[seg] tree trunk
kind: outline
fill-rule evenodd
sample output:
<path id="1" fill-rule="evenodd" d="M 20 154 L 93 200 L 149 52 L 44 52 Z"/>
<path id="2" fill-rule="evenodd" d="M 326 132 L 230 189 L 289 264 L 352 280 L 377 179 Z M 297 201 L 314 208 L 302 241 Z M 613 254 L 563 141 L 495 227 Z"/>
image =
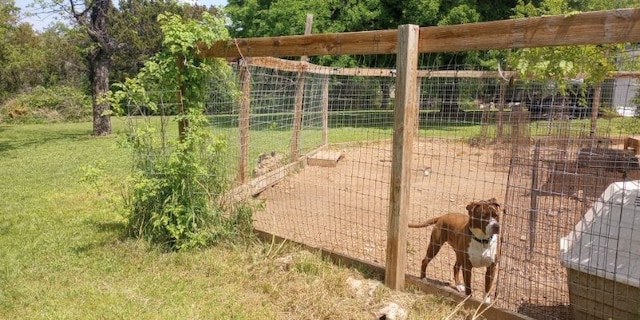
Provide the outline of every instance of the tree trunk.
<path id="1" fill-rule="evenodd" d="M 94 45 L 87 55 L 89 67 L 89 79 L 91 83 L 93 103 L 93 135 L 98 136 L 110 135 L 111 131 L 110 104 L 104 99 L 109 89 L 109 74 L 112 54 L 115 47 L 115 41 L 108 36 L 107 23 L 108 15 L 111 8 L 111 0 L 94 0 L 91 5 L 90 10 L 80 14 L 73 9 L 74 14 L 78 22 L 84 26 Z M 72 8 L 73 8 L 73 1 L 71 0 Z M 88 19 L 85 15 L 89 13 Z"/>
<path id="2" fill-rule="evenodd" d="M 96 136 L 110 135 L 111 131 L 110 105 L 101 97 L 105 97 L 109 89 L 109 80 L 110 56 L 101 49 L 98 49 L 98 52 L 90 59 L 90 79 L 92 88 L 93 106 L 93 134 Z"/>

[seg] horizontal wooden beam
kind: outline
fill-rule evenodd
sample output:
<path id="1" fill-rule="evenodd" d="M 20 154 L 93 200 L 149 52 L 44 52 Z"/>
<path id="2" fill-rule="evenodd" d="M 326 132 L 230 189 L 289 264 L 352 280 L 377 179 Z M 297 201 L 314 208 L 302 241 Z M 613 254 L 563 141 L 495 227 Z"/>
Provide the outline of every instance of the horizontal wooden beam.
<path id="1" fill-rule="evenodd" d="M 322 66 L 300 61 L 289 60 L 271 57 L 256 57 L 254 58 L 248 58 L 249 65 L 253 66 L 276 69 L 283 71 L 296 72 L 304 71 L 312 74 L 325 75 L 356 76 L 378 76 L 382 77 L 391 76 L 395 76 L 395 69 L 373 68 L 353 68 L 331 67 Z M 508 79 L 513 76 L 518 77 L 517 72 L 513 71 L 503 71 L 502 75 L 497 71 L 463 70 L 418 70 L 418 77 L 425 78 L 439 78 L 449 78 L 453 77 L 460 78 L 504 78 Z M 640 78 L 640 71 L 614 71 L 609 77 L 614 78 L 629 77 L 636 78 Z"/>
<path id="2" fill-rule="evenodd" d="M 323 75 L 358 76 L 378 76 L 382 77 L 395 76 L 396 69 L 372 68 L 351 68 L 329 67 L 317 65 L 305 62 L 269 57 L 257 57 L 255 58 L 248 58 L 250 66 L 254 66 L 277 69 L 283 71 L 295 72 L 304 71 L 308 73 Z M 496 71 L 458 70 L 418 70 L 418 77 L 447 77 L 470 78 L 493 78 L 500 77 L 500 74 Z M 504 71 L 503 76 L 508 78 L 515 73 L 512 71 Z"/>
<path id="3" fill-rule="evenodd" d="M 565 15 L 559 15 L 467 24 L 421 28 L 421 52 L 443 52 L 534 47 L 638 42 L 640 42 L 640 8 L 588 12 Z"/>
<path id="4" fill-rule="evenodd" d="M 420 28 L 419 45 L 419 52 L 446 52 L 550 46 L 640 42 L 640 8 L 630 8 L 613 10 L 597 11 L 565 15 L 558 15 L 444 26 L 424 27 Z M 206 57 L 237 58 L 244 57 L 266 57 L 334 55 L 395 54 L 397 49 L 397 30 L 372 31 L 252 38 L 242 38 L 215 42 L 210 44 L 198 43 L 200 55 Z"/>
<path id="5" fill-rule="evenodd" d="M 242 38 L 214 42 L 209 47 L 203 43 L 198 44 L 200 54 L 205 57 L 215 57 L 232 58 L 273 56 L 277 57 L 288 56 L 305 56 L 355 54 L 390 53 L 395 53 L 397 30 L 381 30 L 376 31 L 299 35 L 274 37 Z"/>
<path id="6" fill-rule="evenodd" d="M 640 71 L 615 71 L 614 73 L 613 71 L 612 77 L 616 78 L 627 77 L 636 78 L 640 78 Z"/>

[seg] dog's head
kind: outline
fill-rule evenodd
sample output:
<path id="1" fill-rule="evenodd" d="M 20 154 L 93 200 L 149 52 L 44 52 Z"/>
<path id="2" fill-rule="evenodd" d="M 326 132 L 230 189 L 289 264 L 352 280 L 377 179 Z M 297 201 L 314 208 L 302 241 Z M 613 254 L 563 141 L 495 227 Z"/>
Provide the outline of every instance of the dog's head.
<path id="1" fill-rule="evenodd" d="M 482 231 L 487 235 L 491 236 L 500 232 L 499 216 L 501 212 L 501 206 L 494 197 L 488 200 L 476 201 L 468 204 L 466 208 L 470 217 L 470 229 L 478 229 Z"/>

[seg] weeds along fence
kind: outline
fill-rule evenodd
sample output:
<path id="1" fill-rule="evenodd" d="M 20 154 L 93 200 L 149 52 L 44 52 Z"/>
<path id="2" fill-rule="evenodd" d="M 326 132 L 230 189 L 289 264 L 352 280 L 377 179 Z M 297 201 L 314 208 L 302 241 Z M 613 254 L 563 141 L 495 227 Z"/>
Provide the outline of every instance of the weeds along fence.
<path id="1" fill-rule="evenodd" d="M 567 319 L 579 314 L 597 318 L 637 318 L 640 301 L 636 292 L 640 257 L 629 244 L 639 240 L 640 228 L 638 203 L 631 207 L 631 216 L 612 210 L 605 194 L 612 183 L 628 181 L 613 194 L 635 195 L 632 181 L 638 178 L 637 143 L 632 134 L 638 130 L 636 118 L 605 117 L 604 111 L 619 106 L 632 107 L 638 73 L 616 72 L 578 103 L 551 86 L 565 79 L 536 83 L 475 65 L 458 64 L 461 53 L 476 50 L 502 49 L 589 44 L 640 42 L 640 8 L 441 27 L 400 26 L 397 30 L 243 39 L 201 45 L 202 56 L 228 58 L 238 74 L 239 97 L 214 91 L 207 102 L 214 130 L 227 133 L 235 179 L 234 197 L 254 197 L 264 204 L 254 216 L 255 229 L 324 250 L 384 271 L 386 285 L 401 290 L 406 284 L 458 298 L 451 288 L 454 251 L 445 247 L 429 266 L 426 283 L 416 278 L 431 230 L 407 230 L 407 223 L 422 221 L 449 211 L 463 212 L 470 201 L 496 197 L 503 205 L 500 264 L 494 287 L 497 305 L 486 314 L 501 318 Z M 303 56 L 351 56 L 362 68 L 333 68 L 310 63 Z M 473 269 L 474 298 L 481 298 L 484 271 Z M 609 217 L 596 231 L 593 221 Z M 606 233 L 606 241 L 595 240 L 599 231 Z M 583 266 L 578 262 L 595 261 Z"/>

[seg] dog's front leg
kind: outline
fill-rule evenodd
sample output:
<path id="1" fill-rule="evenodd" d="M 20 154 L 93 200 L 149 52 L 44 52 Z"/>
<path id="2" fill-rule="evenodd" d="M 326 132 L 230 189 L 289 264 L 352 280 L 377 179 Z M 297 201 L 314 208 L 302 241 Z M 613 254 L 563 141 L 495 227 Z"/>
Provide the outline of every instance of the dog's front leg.
<path id="1" fill-rule="evenodd" d="M 489 295 L 489 293 L 493 285 L 493 281 L 495 276 L 496 265 L 497 264 L 493 263 L 487 267 L 485 275 L 485 295 L 484 302 L 488 304 L 491 303 L 491 298 Z"/>
<path id="2" fill-rule="evenodd" d="M 464 284 L 464 291 L 466 295 L 471 295 L 472 291 L 471 290 L 471 267 L 465 264 L 462 269 Z"/>
<path id="3" fill-rule="evenodd" d="M 461 265 L 462 267 L 462 263 L 456 260 L 455 265 L 454 263 L 453 271 L 455 287 L 459 292 L 465 292 L 465 287 L 462 282 L 460 282 L 459 276 Z"/>

